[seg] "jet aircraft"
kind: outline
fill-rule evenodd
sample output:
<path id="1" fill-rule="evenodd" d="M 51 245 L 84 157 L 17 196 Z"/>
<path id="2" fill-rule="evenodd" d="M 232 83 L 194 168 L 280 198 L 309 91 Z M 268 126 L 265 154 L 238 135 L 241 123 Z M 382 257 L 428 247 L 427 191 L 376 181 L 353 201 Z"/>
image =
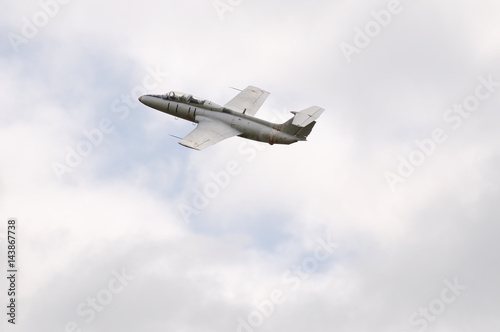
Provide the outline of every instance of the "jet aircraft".
<path id="1" fill-rule="evenodd" d="M 197 150 L 202 150 L 230 137 L 237 136 L 248 139 L 273 144 L 290 144 L 300 141 L 305 141 L 316 123 L 316 120 L 325 110 L 315 105 L 299 112 L 290 112 L 295 116 L 281 124 L 273 123 L 254 117 L 256 113 L 269 95 L 269 92 L 253 86 L 248 86 L 226 104 L 222 106 L 208 100 L 203 99 L 184 93 L 173 91 L 163 95 L 144 95 L 138 98 L 140 102 L 159 111 L 199 124 L 196 128 L 178 142 L 182 145 Z"/>

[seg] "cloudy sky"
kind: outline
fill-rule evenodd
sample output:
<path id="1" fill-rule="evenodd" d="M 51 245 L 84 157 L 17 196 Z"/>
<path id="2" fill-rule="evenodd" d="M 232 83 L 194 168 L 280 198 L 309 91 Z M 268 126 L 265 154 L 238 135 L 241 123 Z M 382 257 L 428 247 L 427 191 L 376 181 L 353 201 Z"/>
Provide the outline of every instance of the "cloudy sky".
<path id="1" fill-rule="evenodd" d="M 500 36 L 500 4 L 495 0 L 389 1 L 263 1 L 259 0 L 127 1 L 30 0 L 21 2 L 5 1 L 0 16 L 0 91 L 0 230 L 2 275 L 6 274 L 6 235 L 8 218 L 17 218 L 18 266 L 16 325 L 8 324 L 5 305 L 2 311 L 1 331 L 128 331 L 221 332 L 285 331 L 400 332 L 498 331 L 500 306 L 499 175 Z M 307 141 L 284 147 L 232 138 L 201 152 L 181 147 L 171 135 L 183 137 L 195 127 L 138 103 L 140 94 L 183 91 L 223 104 L 238 93 L 228 87 L 244 88 L 252 84 L 272 93 L 256 116 L 280 123 L 292 116 L 289 112 L 317 105 L 326 109 Z M 6 277 L 0 283 L 3 304 L 8 303 Z"/>

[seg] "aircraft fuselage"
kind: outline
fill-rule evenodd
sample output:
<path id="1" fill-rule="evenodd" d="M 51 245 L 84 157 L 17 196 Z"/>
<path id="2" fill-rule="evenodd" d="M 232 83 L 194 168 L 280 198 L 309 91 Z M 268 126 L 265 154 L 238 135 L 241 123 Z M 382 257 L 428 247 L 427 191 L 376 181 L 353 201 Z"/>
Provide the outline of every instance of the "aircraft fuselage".
<path id="1" fill-rule="evenodd" d="M 141 102 L 150 107 L 173 116 L 197 123 L 203 118 L 216 120 L 227 124 L 242 133 L 238 136 L 252 140 L 274 144 L 289 144 L 294 143 L 300 140 L 305 140 L 282 131 L 283 124 L 272 123 L 258 118 L 231 110 L 209 101 L 203 101 L 203 104 L 169 100 L 160 96 L 145 95 L 140 98 Z"/>

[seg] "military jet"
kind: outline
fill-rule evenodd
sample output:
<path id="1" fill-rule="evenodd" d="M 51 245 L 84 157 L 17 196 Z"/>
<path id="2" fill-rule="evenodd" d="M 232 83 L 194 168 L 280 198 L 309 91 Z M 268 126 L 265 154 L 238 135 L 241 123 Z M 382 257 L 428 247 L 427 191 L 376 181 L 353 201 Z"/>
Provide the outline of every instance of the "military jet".
<path id="1" fill-rule="evenodd" d="M 140 102 L 150 107 L 160 111 L 198 124 L 199 125 L 179 142 L 183 146 L 198 150 L 203 150 L 225 139 L 235 136 L 271 144 L 290 144 L 300 141 L 305 141 L 316 123 L 316 119 L 323 113 L 324 109 L 314 106 L 299 112 L 290 112 L 295 116 L 281 124 L 272 123 L 255 117 L 254 116 L 270 93 L 253 86 L 248 86 L 226 104 L 222 106 L 210 101 L 192 96 L 192 95 L 173 91 L 163 95 L 144 95 L 138 98 Z"/>

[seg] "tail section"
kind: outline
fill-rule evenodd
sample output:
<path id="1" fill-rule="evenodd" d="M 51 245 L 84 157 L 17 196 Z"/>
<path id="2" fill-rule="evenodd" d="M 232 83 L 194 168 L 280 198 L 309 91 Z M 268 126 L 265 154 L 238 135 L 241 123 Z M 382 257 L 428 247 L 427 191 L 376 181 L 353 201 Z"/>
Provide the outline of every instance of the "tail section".
<path id="1" fill-rule="evenodd" d="M 301 140 L 305 140 L 306 138 L 311 132 L 319 116 L 323 113 L 324 109 L 314 106 L 299 112 L 291 112 L 295 116 L 283 124 L 282 131 L 295 136 Z"/>

